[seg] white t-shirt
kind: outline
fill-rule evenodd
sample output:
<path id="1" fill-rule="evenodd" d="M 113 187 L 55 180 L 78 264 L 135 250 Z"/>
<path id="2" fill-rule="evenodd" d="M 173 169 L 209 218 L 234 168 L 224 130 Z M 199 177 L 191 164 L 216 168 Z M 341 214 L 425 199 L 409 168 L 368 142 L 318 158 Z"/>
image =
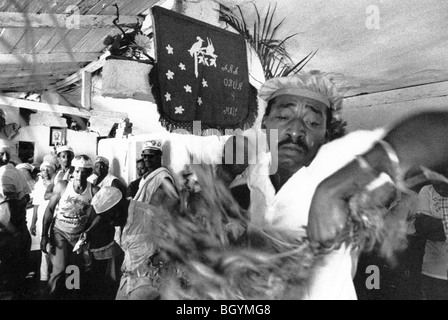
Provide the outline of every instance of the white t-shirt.
<path id="1" fill-rule="evenodd" d="M 305 228 L 308 223 L 308 216 L 313 196 L 318 185 L 326 178 L 353 160 L 356 156 L 364 153 L 370 149 L 376 141 L 384 137 L 386 130 L 381 129 L 373 131 L 359 131 L 351 133 L 344 137 L 322 146 L 310 166 L 302 168 L 292 176 L 276 194 L 269 177 L 270 153 L 261 158 L 258 164 L 250 166 L 248 177 L 248 185 L 251 191 L 251 204 L 249 210 L 251 217 L 251 222 L 261 227 L 268 226 L 288 232 L 296 232 L 298 238 L 306 235 Z M 352 279 L 352 260 L 349 248 L 343 248 L 328 255 L 314 270 L 305 299 L 318 300 L 352 300 L 357 298 Z"/>
<path id="2" fill-rule="evenodd" d="M 427 240 L 426 242 L 425 251 L 422 268 L 422 274 L 431 277 L 444 280 L 448 280 L 448 244 L 444 241 L 435 241 Z M 417 208 L 417 213 L 421 213 L 438 219 L 442 219 L 442 214 L 440 206 L 438 204 L 442 197 L 436 192 L 432 185 L 428 185 L 423 187 L 419 193 L 419 202 Z"/>

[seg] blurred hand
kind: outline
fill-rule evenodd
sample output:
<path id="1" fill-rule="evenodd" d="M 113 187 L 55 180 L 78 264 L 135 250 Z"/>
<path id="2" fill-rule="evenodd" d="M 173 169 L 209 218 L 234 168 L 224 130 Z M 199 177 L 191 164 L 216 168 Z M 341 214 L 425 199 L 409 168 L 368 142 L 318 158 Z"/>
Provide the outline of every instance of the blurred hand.
<path id="1" fill-rule="evenodd" d="M 325 187 L 322 183 L 316 190 L 312 202 L 310 209 L 308 223 L 308 235 L 311 240 L 319 243 L 323 246 L 328 248 L 333 245 L 336 238 L 344 228 L 346 224 L 349 212 L 348 201 L 341 196 L 337 192 L 332 192 Z"/>

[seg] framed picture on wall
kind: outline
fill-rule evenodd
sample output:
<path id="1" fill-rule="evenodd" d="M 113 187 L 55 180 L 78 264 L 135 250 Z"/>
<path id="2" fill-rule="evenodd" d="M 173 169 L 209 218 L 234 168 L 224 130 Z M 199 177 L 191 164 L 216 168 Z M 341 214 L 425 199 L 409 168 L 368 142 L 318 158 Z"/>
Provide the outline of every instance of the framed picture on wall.
<path id="1" fill-rule="evenodd" d="M 50 146 L 53 146 L 66 145 L 66 139 L 67 129 L 62 127 L 50 127 Z"/>

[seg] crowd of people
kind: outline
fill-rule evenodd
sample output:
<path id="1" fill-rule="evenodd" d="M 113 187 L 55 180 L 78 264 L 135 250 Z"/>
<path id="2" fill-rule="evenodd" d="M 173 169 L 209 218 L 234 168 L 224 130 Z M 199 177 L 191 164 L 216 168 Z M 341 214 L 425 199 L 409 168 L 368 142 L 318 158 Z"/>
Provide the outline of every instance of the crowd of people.
<path id="1" fill-rule="evenodd" d="M 407 241 L 417 234 L 425 240 L 426 246 L 422 255 L 422 268 L 411 274 L 417 278 L 422 299 L 447 299 L 448 180 L 439 177 L 448 176 L 448 145 L 445 138 L 448 133 L 448 112 L 427 112 L 409 117 L 391 127 L 345 134 L 340 114 L 343 98 L 329 79 L 322 74 L 304 74 L 268 80 L 259 91 L 259 98 L 267 103 L 261 127 L 266 133 L 267 149 L 255 155 L 256 160 L 250 159 L 247 148 L 252 146 L 248 138 L 229 137 L 223 148 L 223 161 L 198 172 L 191 164 L 178 176 L 162 164 L 163 141 L 153 140 L 144 143 L 140 159 L 136 164 L 138 177 L 127 186 L 109 171 L 110 159 L 99 155 L 92 159 L 86 155 L 79 155 L 69 146 L 59 147 L 55 156 L 47 155 L 39 167 L 38 179 L 32 183 L 10 161 L 10 150 L 4 142 L 0 149 L 0 290 L 10 290 L 17 299 L 23 298 L 30 257 L 31 235 L 39 239 L 41 256 L 38 274 L 42 299 L 84 299 L 155 300 L 173 296 L 166 293 L 168 279 L 178 278 L 180 285 L 188 286 L 192 270 L 171 262 L 164 249 L 175 251 L 164 243 L 164 234 L 171 232 L 169 224 L 163 226 L 162 231 L 154 231 L 155 217 L 166 214 L 194 215 L 207 207 L 209 222 L 203 215 L 193 221 L 207 230 L 221 228 L 218 233 L 221 246 L 250 250 L 256 246 L 252 236 L 262 230 L 275 230 L 307 245 L 316 257 L 296 298 L 313 300 L 328 299 L 357 299 L 363 289 L 354 280 L 362 265 L 363 253 L 371 243 L 370 251 L 396 256 L 395 247 L 384 234 L 388 232 L 398 239 L 400 235 Z M 442 174 L 436 179 L 427 178 L 421 190 L 411 191 L 407 184 L 406 173 L 415 168 L 423 168 Z M 67 269 L 70 265 L 80 269 L 80 290 L 67 289 Z M 370 195 L 368 203 L 375 203 L 375 209 L 360 210 L 359 194 Z M 232 197 L 230 205 L 223 193 L 210 201 L 211 190 L 221 190 L 221 185 Z M 34 206 L 31 227 L 27 226 L 26 209 Z M 233 150 L 234 157 L 224 157 L 228 146 Z M 401 205 L 410 198 L 414 199 L 413 205 Z M 197 250 L 205 249 L 208 244 L 196 245 Z M 381 197 L 374 191 L 387 189 Z M 245 156 L 235 162 L 240 151 Z"/>

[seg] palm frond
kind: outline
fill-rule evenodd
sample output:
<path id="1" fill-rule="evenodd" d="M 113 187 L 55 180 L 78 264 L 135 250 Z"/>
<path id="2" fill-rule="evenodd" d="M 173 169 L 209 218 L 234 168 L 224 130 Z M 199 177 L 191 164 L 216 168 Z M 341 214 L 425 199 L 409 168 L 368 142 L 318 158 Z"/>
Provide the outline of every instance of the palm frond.
<path id="1" fill-rule="evenodd" d="M 316 54 L 317 50 L 310 53 L 297 63 L 293 61 L 286 48 L 286 42 L 295 37 L 298 33 L 292 34 L 287 36 L 283 39 L 276 38 L 279 31 L 284 24 L 285 18 L 276 24 L 274 21 L 277 7 L 276 3 L 274 6 L 269 5 L 266 14 L 262 17 L 258 8 L 255 3 L 252 3 L 254 7 L 255 15 L 254 21 L 250 23 L 246 19 L 240 6 L 237 6 L 237 14 L 227 8 L 223 7 L 219 10 L 221 20 L 241 34 L 252 47 L 257 54 L 263 67 L 264 73 L 266 79 L 293 74 L 300 72 L 303 68 L 310 60 Z"/>

